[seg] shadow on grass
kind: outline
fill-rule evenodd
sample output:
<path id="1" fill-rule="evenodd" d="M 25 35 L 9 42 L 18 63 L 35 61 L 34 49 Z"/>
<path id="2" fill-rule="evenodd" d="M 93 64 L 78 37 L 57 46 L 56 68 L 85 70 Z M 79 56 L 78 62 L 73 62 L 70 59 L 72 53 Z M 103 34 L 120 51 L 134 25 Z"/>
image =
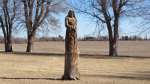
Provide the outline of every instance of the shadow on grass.
<path id="1" fill-rule="evenodd" d="M 146 56 L 132 56 L 124 55 L 114 56 L 110 56 L 103 54 L 85 54 L 81 53 L 80 56 L 82 58 L 88 58 L 101 59 L 116 59 L 129 58 L 134 58 L 141 59 L 150 58 L 150 57 Z M 4 51 L 0 51 L 0 53 L 7 54 L 11 54 L 22 55 L 22 56 L 26 55 L 39 56 L 52 56 L 59 57 L 64 56 L 64 53 L 49 53 L 35 52 L 28 53 L 26 52 L 22 52 L 16 51 L 9 53 L 5 53 Z"/>
<path id="2" fill-rule="evenodd" d="M 121 75 L 123 74 L 117 75 L 111 75 L 107 74 L 109 75 L 101 74 L 94 74 L 88 75 L 90 74 L 84 74 L 83 77 L 93 77 L 94 79 L 94 77 L 107 78 L 112 78 L 125 79 L 138 80 L 150 80 L 150 74 L 149 76 L 147 75 L 141 75 L 137 74 L 139 75 L 135 74 L 131 74 L 133 75 L 129 74 L 123 75 L 125 74 Z"/>
<path id="3" fill-rule="evenodd" d="M 30 78 L 18 77 L 0 77 L 0 79 L 7 79 L 20 80 L 24 79 L 29 80 L 63 80 L 60 78 Z"/>
<path id="4" fill-rule="evenodd" d="M 87 78 L 88 77 L 93 78 L 97 77 L 102 78 L 110 78 L 108 79 L 112 78 L 123 79 L 138 80 L 149 80 L 150 82 L 150 76 L 146 75 L 139 75 L 135 74 L 137 75 L 134 74 L 130 75 L 132 74 L 128 75 L 130 74 L 122 75 L 112 75 L 98 74 L 85 74 L 81 75 L 83 78 Z M 59 81 L 63 80 L 62 81 L 64 80 L 60 78 L 31 78 L 17 77 L 0 77 L 0 79 L 4 79 L 8 80 L 6 79 L 15 80 L 23 80 L 21 79 L 26 80 L 61 80 Z"/>

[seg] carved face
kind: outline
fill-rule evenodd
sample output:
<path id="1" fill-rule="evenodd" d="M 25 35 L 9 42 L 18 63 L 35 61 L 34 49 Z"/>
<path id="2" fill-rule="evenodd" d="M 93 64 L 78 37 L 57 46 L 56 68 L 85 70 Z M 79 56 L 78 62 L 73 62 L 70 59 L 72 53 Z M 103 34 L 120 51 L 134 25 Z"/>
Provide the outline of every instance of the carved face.
<path id="1" fill-rule="evenodd" d="M 69 10 L 68 15 L 70 17 L 75 17 L 75 14 L 73 10 Z"/>

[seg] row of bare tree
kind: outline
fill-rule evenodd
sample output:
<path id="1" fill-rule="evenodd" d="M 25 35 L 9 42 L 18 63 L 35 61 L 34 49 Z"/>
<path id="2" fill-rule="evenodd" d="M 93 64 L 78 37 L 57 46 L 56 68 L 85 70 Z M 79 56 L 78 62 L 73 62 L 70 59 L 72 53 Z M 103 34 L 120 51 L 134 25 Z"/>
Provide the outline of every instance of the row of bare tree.
<path id="1" fill-rule="evenodd" d="M 32 47 L 36 33 L 41 28 L 46 27 L 46 25 L 58 26 L 58 21 L 54 16 L 55 13 L 59 13 L 64 11 L 66 7 L 64 4 L 65 0 L 1 0 L 0 3 L 0 22 L 4 37 L 5 45 L 5 51 L 7 52 L 11 52 L 13 51 L 11 37 L 12 39 L 12 32 L 13 30 L 18 28 L 20 29 L 25 28 L 27 33 L 27 45 L 26 52 L 31 52 L 32 48 Z M 149 23 L 150 19 L 149 20 L 150 12 L 150 7 L 148 3 L 150 2 L 149 0 L 69 0 L 69 5 L 73 7 L 77 12 L 90 16 L 94 19 L 96 23 L 101 24 L 107 29 L 109 40 L 109 55 L 112 56 L 117 56 L 117 48 L 119 36 L 119 26 L 120 18 L 125 16 L 134 17 L 139 17 L 139 16 L 145 19 L 144 21 L 146 21 L 146 29 L 142 30 L 143 31 L 148 29 L 149 28 L 147 25 Z"/>
<path id="2" fill-rule="evenodd" d="M 7 52 L 11 52 L 13 51 L 12 46 L 12 40 L 11 42 L 12 36 L 12 32 L 15 28 L 15 30 L 19 28 L 25 28 L 27 32 L 27 45 L 26 52 L 31 52 L 32 48 L 32 47 L 36 33 L 39 29 L 44 27 L 47 25 L 58 26 L 58 21 L 54 16 L 53 14 L 62 12 L 65 10 L 65 6 L 64 4 L 65 0 L 1 0 L 0 3 L 0 22 L 4 38 L 5 46 L 5 51 Z"/>
<path id="3" fill-rule="evenodd" d="M 12 40 L 11 42 L 13 28 L 19 27 L 20 28 L 21 26 L 26 29 L 27 33 L 27 45 L 26 52 L 31 52 L 36 33 L 39 29 L 48 24 L 55 26 L 57 26 L 57 19 L 54 18 L 53 14 L 56 13 L 62 12 L 65 8 L 63 4 L 65 0 L 1 0 L 0 3 L 0 22 L 4 37 L 5 45 L 5 51 L 7 52 L 11 52 L 13 51 L 12 46 Z M 117 50 L 118 41 L 119 37 L 119 26 L 120 18 L 125 15 L 134 17 L 139 16 L 143 16 L 141 17 L 145 18 L 148 22 L 150 19 L 146 18 L 150 16 L 150 12 L 149 5 L 150 0 L 72 0 L 72 2 L 71 6 L 81 13 L 83 13 L 90 16 L 94 18 L 98 24 L 102 24 L 107 28 L 109 39 L 109 55 L 112 56 L 116 56 L 118 55 Z M 73 68 L 78 66 L 77 65 L 77 60 L 78 55 L 76 55 L 78 51 L 77 49 L 78 49 L 77 45 L 75 45 L 76 50 L 72 49 L 75 52 L 72 56 L 72 58 L 70 57 L 67 59 L 65 65 L 70 65 L 69 66 L 69 67 L 67 66 L 67 70 L 71 71 L 72 69 L 72 73 L 68 72 L 67 74 L 69 73 L 70 78 L 67 77 L 66 79 L 74 80 L 79 79 L 79 73 L 74 72 L 79 68 Z M 70 56 L 70 52 L 73 52 L 69 50 L 68 56 Z M 72 17 L 73 16 L 74 18 L 74 16 L 73 12 L 71 16 Z M 72 42 L 69 46 L 71 46 Z M 66 76 L 64 73 L 64 77 Z M 74 66 L 72 67 L 71 68 L 70 66 Z"/>
<path id="4" fill-rule="evenodd" d="M 150 15 L 150 4 L 150 0 L 80 0 L 76 1 L 72 0 L 71 2 L 71 6 L 77 10 L 80 13 L 90 16 L 96 23 L 101 25 L 107 28 L 108 35 L 109 39 L 109 55 L 112 56 L 117 56 L 117 48 L 119 36 L 119 26 L 120 18 L 123 17 L 128 17 L 126 16 L 133 17 L 140 17 L 145 18 L 150 21 L 150 19 L 148 19 Z M 147 22 L 150 23 L 149 21 Z"/>

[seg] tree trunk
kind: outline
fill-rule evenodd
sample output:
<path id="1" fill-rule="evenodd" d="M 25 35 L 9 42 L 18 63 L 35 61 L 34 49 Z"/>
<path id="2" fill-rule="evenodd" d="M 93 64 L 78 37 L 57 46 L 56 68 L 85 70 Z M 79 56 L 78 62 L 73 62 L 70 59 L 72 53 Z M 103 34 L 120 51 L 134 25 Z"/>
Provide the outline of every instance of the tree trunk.
<path id="1" fill-rule="evenodd" d="M 117 56 L 117 46 L 116 42 L 118 41 L 115 41 L 113 33 L 113 30 L 111 29 L 113 29 L 111 25 L 111 21 L 107 18 L 109 17 L 106 17 L 106 23 L 109 37 L 109 56 Z"/>
<path id="2" fill-rule="evenodd" d="M 114 54 L 113 52 L 112 56 L 117 56 L 118 54 L 117 50 L 118 46 L 118 43 L 119 33 L 118 29 L 119 25 L 118 26 L 119 22 L 119 14 L 117 13 L 115 13 L 114 27 L 114 32 L 113 45 L 113 50 Z"/>
<path id="3" fill-rule="evenodd" d="M 5 47 L 5 52 L 12 52 L 13 51 L 12 48 L 12 42 L 11 37 L 12 39 L 11 35 L 12 33 L 11 28 L 12 26 L 9 27 L 9 31 L 6 31 L 4 24 L 4 23 L 1 16 L 0 17 L 0 21 L 3 33 L 4 37 Z M 8 29 L 8 28 L 7 27 L 7 29 Z"/>
<path id="4" fill-rule="evenodd" d="M 8 39 L 5 39 L 5 52 L 12 52 L 13 51 L 12 48 L 12 42 L 10 37 L 6 38 Z"/>
<path id="5" fill-rule="evenodd" d="M 116 41 L 115 41 L 112 39 L 110 39 L 109 42 L 109 56 L 117 56 L 117 46 Z"/>
<path id="6" fill-rule="evenodd" d="M 77 39 L 76 30 L 75 29 L 71 29 L 67 28 L 65 42 L 65 67 L 63 79 L 66 80 L 78 80 L 80 75 L 78 69 L 78 63 L 79 57 L 78 46 Z"/>
<path id="7" fill-rule="evenodd" d="M 106 13 L 103 15 L 105 15 L 106 23 L 109 37 L 109 56 L 117 56 L 117 47 L 118 33 L 118 25 L 115 25 L 119 22 L 117 22 L 118 20 L 119 19 L 115 20 L 114 27 L 114 31 L 113 28 L 111 25 L 111 21 Z"/>
<path id="8" fill-rule="evenodd" d="M 27 37 L 28 41 L 27 39 L 27 45 L 26 52 L 32 52 L 34 39 L 35 37 L 35 33 L 28 33 L 28 39 Z"/>

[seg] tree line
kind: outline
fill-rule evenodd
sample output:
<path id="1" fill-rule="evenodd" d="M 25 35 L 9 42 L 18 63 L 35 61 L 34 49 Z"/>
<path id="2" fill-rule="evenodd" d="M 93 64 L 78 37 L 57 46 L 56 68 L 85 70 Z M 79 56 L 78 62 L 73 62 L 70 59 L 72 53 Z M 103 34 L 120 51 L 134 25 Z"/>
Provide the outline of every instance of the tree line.
<path id="1" fill-rule="evenodd" d="M 119 41 L 149 41 L 150 39 L 150 38 L 146 36 L 144 37 L 142 37 L 134 35 L 135 36 L 123 36 L 119 38 Z M 107 36 L 93 37 L 95 36 L 86 36 L 82 37 L 81 39 L 81 37 L 77 39 L 80 41 L 108 41 L 109 39 L 109 37 Z M 35 38 L 35 42 L 40 42 L 45 41 L 49 42 L 47 41 L 64 41 L 65 40 L 63 36 L 60 35 L 56 37 L 43 37 L 45 36 L 41 37 Z M 17 38 L 13 37 L 12 38 L 12 43 L 18 44 L 22 44 L 27 42 L 27 39 L 26 38 L 16 37 Z M 1 35 L 0 38 L 0 43 L 4 43 L 4 39 Z"/>
<path id="2" fill-rule="evenodd" d="M 146 37 L 142 37 L 134 35 L 132 36 L 123 36 L 119 37 L 119 39 L 117 40 L 122 41 L 138 41 L 136 40 L 141 41 L 146 41 L 150 40 L 150 38 Z M 80 38 L 77 40 L 84 41 L 108 41 L 109 39 L 109 37 L 107 36 L 102 36 L 96 37 L 90 36 L 86 36 L 82 38 Z"/>
<path id="3" fill-rule="evenodd" d="M 146 25 L 150 23 L 149 21 L 150 9 L 149 11 L 150 4 L 148 4 L 150 1 L 148 0 L 80 0 L 76 1 L 72 0 L 71 3 L 73 4 L 71 4 L 78 12 L 83 14 L 86 15 L 90 16 L 95 23 L 101 25 L 107 29 L 109 44 L 109 56 L 117 56 L 118 54 L 118 43 L 119 37 L 120 23 L 120 19 L 123 17 L 140 17 L 144 18 L 144 21 L 146 21 Z M 146 26 L 147 31 L 149 27 Z M 145 28 L 144 30 L 146 31 Z M 144 32 L 143 29 L 142 31 Z"/>
<path id="4" fill-rule="evenodd" d="M 5 52 L 11 52 L 13 51 L 12 46 L 12 32 L 18 29 L 18 28 L 20 29 L 25 28 L 25 29 L 27 33 L 27 45 L 26 52 L 31 52 L 36 33 L 39 30 L 45 28 L 45 27 L 50 25 L 54 27 L 58 26 L 58 19 L 53 15 L 62 12 L 65 10 L 65 6 L 64 5 L 65 0 L 1 0 L 0 3 L 0 20 L 1 28 L 3 33 L 5 46 Z"/>
<path id="5" fill-rule="evenodd" d="M 12 33 L 18 29 L 22 30 L 24 29 L 27 33 L 27 43 L 26 52 L 30 52 L 32 51 L 32 47 L 35 40 L 35 36 L 38 31 L 44 29 L 59 27 L 59 21 L 57 17 L 55 16 L 56 14 L 64 12 L 68 7 L 68 6 L 72 8 L 77 12 L 88 16 L 97 24 L 101 25 L 105 28 L 107 29 L 108 36 L 102 39 L 108 39 L 109 43 L 109 55 L 112 56 L 116 56 L 118 55 L 117 50 L 119 37 L 120 23 L 120 19 L 123 17 L 127 17 L 125 18 L 131 17 L 135 17 L 133 18 L 139 17 L 144 18 L 144 25 L 142 31 L 143 32 L 149 29 L 149 25 L 150 21 L 149 17 L 150 17 L 149 7 L 150 7 L 148 3 L 150 2 L 149 0 L 69 0 L 69 5 L 68 3 L 66 7 L 66 0 L 1 0 L 0 3 L 0 25 L 3 33 L 5 46 L 5 52 L 11 52 L 13 51 L 12 46 Z M 134 39 L 132 38 L 125 37 L 121 39 L 127 40 L 132 39 Z"/>

